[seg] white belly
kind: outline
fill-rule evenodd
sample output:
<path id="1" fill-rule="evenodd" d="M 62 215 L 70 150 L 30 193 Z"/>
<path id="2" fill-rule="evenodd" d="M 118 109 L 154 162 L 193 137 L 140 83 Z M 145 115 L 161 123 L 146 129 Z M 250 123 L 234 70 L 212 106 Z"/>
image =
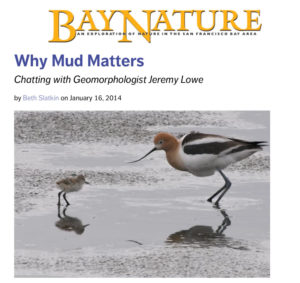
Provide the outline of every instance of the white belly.
<path id="1" fill-rule="evenodd" d="M 216 169 L 215 165 L 217 161 L 217 157 L 209 154 L 193 155 L 188 155 L 184 154 L 183 158 L 183 162 L 187 170 L 188 171 L 194 175 L 199 176 L 209 176 L 213 175 Z"/>

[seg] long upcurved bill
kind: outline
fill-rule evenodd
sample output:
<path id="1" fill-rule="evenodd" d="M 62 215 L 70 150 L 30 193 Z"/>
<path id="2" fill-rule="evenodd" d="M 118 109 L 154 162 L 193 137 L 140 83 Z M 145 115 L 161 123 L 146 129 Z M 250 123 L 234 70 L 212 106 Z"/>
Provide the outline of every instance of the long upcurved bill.
<path id="1" fill-rule="evenodd" d="M 139 161 L 143 159 L 154 151 L 158 149 L 155 147 L 145 155 L 139 159 L 134 161 L 128 162 L 129 163 L 134 163 Z"/>

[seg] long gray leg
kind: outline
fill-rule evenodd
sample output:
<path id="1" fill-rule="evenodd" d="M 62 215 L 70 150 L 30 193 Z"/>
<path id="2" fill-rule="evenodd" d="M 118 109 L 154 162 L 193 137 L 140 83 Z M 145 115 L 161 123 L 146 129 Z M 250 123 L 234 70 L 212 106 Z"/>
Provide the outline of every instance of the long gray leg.
<path id="1" fill-rule="evenodd" d="M 219 197 L 215 203 L 216 206 L 219 206 L 219 202 L 223 197 L 227 191 L 228 191 L 231 186 L 231 182 L 230 181 L 221 170 L 218 170 L 218 171 L 221 175 L 225 181 L 225 187 L 222 193 L 221 193 Z"/>
<path id="2" fill-rule="evenodd" d="M 66 201 L 67 205 L 71 205 L 70 204 L 66 198 L 66 193 L 64 193 L 63 196 L 64 200 Z"/>
<path id="3" fill-rule="evenodd" d="M 58 201 L 57 205 L 60 206 L 60 195 L 61 195 L 63 191 L 60 191 L 58 194 Z"/>
<path id="4" fill-rule="evenodd" d="M 218 206 L 219 204 L 219 202 L 224 195 L 230 187 L 231 186 L 231 182 L 230 181 L 221 170 L 218 169 L 218 171 L 221 175 L 223 178 L 225 182 L 224 186 L 215 193 L 210 197 L 207 200 L 207 201 L 212 202 L 213 198 L 214 198 L 222 192 L 222 193 L 218 199 L 215 204 Z"/>
<path id="5" fill-rule="evenodd" d="M 223 191 L 225 189 L 226 185 L 225 183 L 225 185 L 210 197 L 206 200 L 209 202 L 212 202 L 213 198 Z"/>

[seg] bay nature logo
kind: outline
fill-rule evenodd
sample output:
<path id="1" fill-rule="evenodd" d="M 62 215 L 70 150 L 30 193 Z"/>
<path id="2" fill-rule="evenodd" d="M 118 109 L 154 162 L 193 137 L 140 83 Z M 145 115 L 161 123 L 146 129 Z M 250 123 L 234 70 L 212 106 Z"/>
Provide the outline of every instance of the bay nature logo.
<path id="1" fill-rule="evenodd" d="M 75 39 L 77 35 L 86 32 L 117 32 L 120 36 L 119 43 L 129 43 L 133 41 L 130 38 L 129 26 L 134 29 L 137 33 L 149 43 L 151 42 L 151 35 L 155 32 L 210 32 L 214 31 L 223 32 L 248 32 L 248 33 L 260 31 L 262 26 L 260 22 L 260 10 L 244 10 L 240 12 L 233 10 L 175 10 L 171 11 L 165 10 L 141 10 L 143 20 L 143 24 L 133 15 L 131 10 L 83 10 L 75 16 L 73 12 L 66 10 L 48 10 L 53 16 L 53 30 L 52 39 L 48 42 L 69 42 Z M 192 19 L 192 25 L 187 23 L 187 19 Z M 74 24 L 75 20 L 79 20 L 79 24 Z"/>

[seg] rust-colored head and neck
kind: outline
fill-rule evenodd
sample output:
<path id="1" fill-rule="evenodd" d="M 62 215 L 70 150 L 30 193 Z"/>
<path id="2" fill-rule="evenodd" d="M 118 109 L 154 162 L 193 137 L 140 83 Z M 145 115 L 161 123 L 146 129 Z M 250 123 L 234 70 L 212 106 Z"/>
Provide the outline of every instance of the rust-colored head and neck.
<path id="1" fill-rule="evenodd" d="M 179 142 L 177 138 L 170 134 L 166 133 L 158 133 L 154 138 L 154 143 L 155 147 L 149 152 L 141 158 L 132 162 L 131 163 L 139 161 L 143 159 L 154 151 L 159 150 L 163 150 L 166 152 L 166 156 L 168 161 L 171 166 L 179 170 L 181 170 L 185 171 L 185 169 L 179 156 L 180 143 Z"/>
<path id="2" fill-rule="evenodd" d="M 179 143 L 177 139 L 177 138 L 170 134 L 166 133 L 158 133 L 154 138 L 154 144 L 156 149 L 159 150 L 164 150 L 166 153 L 174 151 L 179 147 Z"/>

